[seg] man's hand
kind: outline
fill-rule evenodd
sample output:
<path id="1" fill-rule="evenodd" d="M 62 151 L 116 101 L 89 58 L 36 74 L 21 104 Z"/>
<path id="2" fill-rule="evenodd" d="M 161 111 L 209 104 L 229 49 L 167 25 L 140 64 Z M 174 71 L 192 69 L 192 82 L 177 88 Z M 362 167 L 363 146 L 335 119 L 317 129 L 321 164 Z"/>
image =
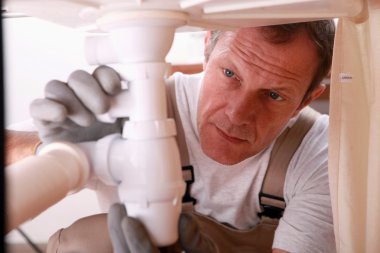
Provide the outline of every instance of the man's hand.
<path id="1" fill-rule="evenodd" d="M 84 71 L 80 70 L 73 72 L 69 77 L 67 83 L 55 80 L 49 82 L 45 88 L 45 98 L 34 100 L 30 107 L 30 112 L 39 132 L 39 136 L 42 141 L 47 143 L 62 140 L 76 142 L 95 140 L 112 133 L 121 132 L 121 123 L 117 121 L 116 123 L 110 124 L 98 122 L 95 115 L 106 113 L 110 108 L 111 96 L 117 94 L 121 89 L 121 80 L 119 74 L 112 69 L 106 66 L 100 66 L 94 71 L 92 75 Z"/>
<path id="2" fill-rule="evenodd" d="M 154 246 L 154 245 L 150 239 L 148 233 L 143 225 L 137 220 L 128 216 L 124 205 L 120 204 L 114 204 L 110 209 L 107 220 L 108 220 L 108 225 L 109 235 L 111 239 L 113 248 L 113 253 L 158 253 L 160 252 L 158 248 Z"/>

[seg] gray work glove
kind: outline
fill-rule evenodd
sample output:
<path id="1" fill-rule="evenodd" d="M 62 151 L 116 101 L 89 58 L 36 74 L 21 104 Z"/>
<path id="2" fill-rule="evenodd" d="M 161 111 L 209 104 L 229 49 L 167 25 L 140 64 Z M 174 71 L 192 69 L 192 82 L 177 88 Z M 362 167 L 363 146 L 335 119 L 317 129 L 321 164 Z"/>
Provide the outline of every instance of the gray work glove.
<path id="1" fill-rule="evenodd" d="M 153 244 L 149 237 L 148 233 L 142 223 L 136 219 L 128 216 L 125 208 L 123 204 L 118 203 L 111 206 L 107 219 L 108 225 L 109 235 L 112 243 L 113 249 L 113 253 L 160 253 L 159 249 Z"/>
<path id="2" fill-rule="evenodd" d="M 94 71 L 92 75 L 82 70 L 78 70 L 72 73 L 69 77 L 67 83 L 55 80 L 49 82 L 45 88 L 45 98 L 34 100 L 30 106 L 30 112 L 35 124 L 38 129 L 40 139 L 45 143 L 49 143 L 55 141 L 62 141 L 79 142 L 95 140 L 112 133 L 121 132 L 121 122 L 117 121 L 114 123 L 104 123 L 97 120 L 95 115 L 105 113 L 110 109 L 111 99 L 111 95 L 117 94 L 121 89 L 121 79 L 117 72 L 111 68 L 106 66 L 100 66 Z"/>

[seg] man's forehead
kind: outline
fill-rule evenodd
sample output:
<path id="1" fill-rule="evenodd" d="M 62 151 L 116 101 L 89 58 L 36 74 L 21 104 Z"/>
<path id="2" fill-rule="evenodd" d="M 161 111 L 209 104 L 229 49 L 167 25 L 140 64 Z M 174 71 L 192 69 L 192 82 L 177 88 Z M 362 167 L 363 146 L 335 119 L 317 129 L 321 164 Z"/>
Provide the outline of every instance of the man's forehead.
<path id="1" fill-rule="evenodd" d="M 219 48 L 229 49 L 234 48 L 239 48 L 243 51 L 257 50 L 261 50 L 266 47 L 272 47 L 277 48 L 282 46 L 286 46 L 285 43 L 282 45 L 274 44 L 267 40 L 263 34 L 261 28 L 257 27 L 251 27 L 249 28 L 241 28 L 237 30 L 233 31 L 226 31 L 221 35 L 217 44 L 219 44 Z"/>
<path id="2" fill-rule="evenodd" d="M 308 37 L 307 34 L 300 31 L 300 35 L 295 34 L 294 38 L 285 43 L 273 43 L 268 41 L 265 37 L 261 28 L 242 28 L 235 31 L 224 32 L 221 38 L 218 51 L 230 59 L 236 62 L 246 62 L 239 67 L 245 66 L 248 68 L 253 68 L 256 66 L 263 70 L 267 70 L 268 73 L 274 71 L 281 75 L 290 79 L 311 79 L 317 65 L 318 59 L 317 50 Z"/>
<path id="3" fill-rule="evenodd" d="M 291 35 L 285 35 L 288 39 L 278 43 L 279 39 L 273 40 L 276 35 L 271 34 L 268 37 L 267 29 L 262 29 L 262 27 L 251 27 L 247 28 L 241 28 L 234 31 L 225 31 L 220 38 L 221 46 L 230 48 L 234 47 L 246 51 L 254 50 L 255 51 L 266 51 L 270 55 L 272 51 L 278 51 L 285 55 L 287 55 L 291 58 L 308 58 L 312 57 L 314 62 L 318 60 L 318 51 L 316 46 L 311 39 L 305 29 L 299 29 Z M 277 56 L 275 52 L 273 56 Z M 283 34 L 278 36 L 285 36 Z M 293 52 L 299 52 L 296 54 Z"/>

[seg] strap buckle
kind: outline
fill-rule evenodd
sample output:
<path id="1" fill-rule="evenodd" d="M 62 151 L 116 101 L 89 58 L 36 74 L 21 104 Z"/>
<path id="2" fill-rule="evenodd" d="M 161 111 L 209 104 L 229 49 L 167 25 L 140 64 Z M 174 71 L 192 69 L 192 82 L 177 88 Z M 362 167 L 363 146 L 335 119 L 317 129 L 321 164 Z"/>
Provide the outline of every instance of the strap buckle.
<path id="1" fill-rule="evenodd" d="M 286 205 L 285 202 L 284 198 L 283 198 L 261 192 L 259 194 L 259 198 L 260 206 L 261 206 L 263 210 L 261 213 L 257 213 L 260 218 L 263 216 L 275 219 L 280 219 L 283 215 L 284 210 Z"/>
<path id="2" fill-rule="evenodd" d="M 192 166 L 185 166 L 183 167 L 182 168 L 182 172 L 183 178 L 186 184 L 186 190 L 182 200 L 183 203 L 192 203 L 192 205 L 195 205 L 196 203 L 196 199 L 192 198 L 190 192 L 191 185 L 194 181 L 194 171 Z"/>

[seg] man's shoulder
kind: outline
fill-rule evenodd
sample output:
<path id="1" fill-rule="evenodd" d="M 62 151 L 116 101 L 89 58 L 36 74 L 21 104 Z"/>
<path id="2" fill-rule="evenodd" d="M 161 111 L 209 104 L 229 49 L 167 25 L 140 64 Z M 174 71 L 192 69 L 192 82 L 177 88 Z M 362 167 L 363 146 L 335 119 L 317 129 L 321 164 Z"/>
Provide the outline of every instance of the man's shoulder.
<path id="1" fill-rule="evenodd" d="M 327 145 L 328 139 L 329 119 L 329 115 L 324 114 L 320 114 L 315 120 L 315 121 L 311 128 L 308 132 L 305 137 L 305 142 L 309 142 L 312 140 L 313 143 L 322 143 Z"/>
<path id="2" fill-rule="evenodd" d="M 328 139 L 329 117 L 328 115 L 321 114 L 316 118 L 314 123 L 303 139 L 300 145 L 290 161 L 286 180 L 293 183 L 287 184 L 289 188 L 292 184 L 294 186 L 298 184 L 308 184 L 309 181 L 315 182 L 316 177 L 322 180 L 327 180 L 328 170 Z"/>

